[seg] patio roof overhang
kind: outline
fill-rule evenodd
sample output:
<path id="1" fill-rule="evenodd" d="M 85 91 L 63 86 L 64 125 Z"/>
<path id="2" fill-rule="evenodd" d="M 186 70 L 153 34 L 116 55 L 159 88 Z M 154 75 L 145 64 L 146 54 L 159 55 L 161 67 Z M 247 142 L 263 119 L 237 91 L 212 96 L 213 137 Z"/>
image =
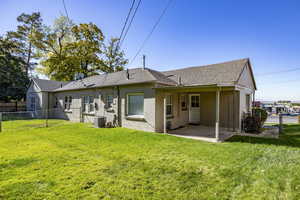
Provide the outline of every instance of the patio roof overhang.
<path id="1" fill-rule="evenodd" d="M 214 91 L 222 89 L 220 90 L 224 91 L 231 91 L 236 89 L 236 86 L 233 84 L 213 84 L 209 85 L 186 85 L 168 86 L 162 86 L 162 85 L 154 87 L 154 89 L 168 91 L 176 91 L 193 92 L 197 92 L 204 91 L 202 92 L 209 91 Z"/>

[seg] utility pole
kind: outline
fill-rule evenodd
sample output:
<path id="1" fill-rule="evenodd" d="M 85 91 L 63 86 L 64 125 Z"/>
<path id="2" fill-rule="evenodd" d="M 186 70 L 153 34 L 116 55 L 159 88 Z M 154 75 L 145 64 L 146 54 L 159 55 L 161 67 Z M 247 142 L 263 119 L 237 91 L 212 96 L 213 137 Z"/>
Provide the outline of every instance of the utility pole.
<path id="1" fill-rule="evenodd" d="M 283 118 L 282 113 L 279 113 L 279 133 L 282 134 L 283 132 L 283 121 L 282 116 Z"/>
<path id="2" fill-rule="evenodd" d="M 146 59 L 146 55 L 143 55 L 143 69 L 145 70 L 146 67 L 145 64 Z"/>
<path id="3" fill-rule="evenodd" d="M 0 113 L 0 132 L 2 132 L 2 113 Z"/>

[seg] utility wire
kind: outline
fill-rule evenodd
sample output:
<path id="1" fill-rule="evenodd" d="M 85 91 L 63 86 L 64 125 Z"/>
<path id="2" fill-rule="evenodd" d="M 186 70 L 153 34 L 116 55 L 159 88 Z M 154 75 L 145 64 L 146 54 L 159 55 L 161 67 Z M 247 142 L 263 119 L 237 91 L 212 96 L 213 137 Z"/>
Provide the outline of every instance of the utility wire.
<path id="1" fill-rule="evenodd" d="M 124 24 L 122 28 L 121 34 L 120 34 L 118 43 L 117 44 L 116 49 L 118 49 L 120 44 L 121 39 L 123 35 L 124 31 L 126 27 L 130 16 L 133 8 L 135 4 L 135 0 L 133 0 L 129 11 L 126 17 L 125 23 Z"/>
<path id="2" fill-rule="evenodd" d="M 129 30 L 134 19 L 138 9 L 141 3 L 141 0 L 139 0 L 139 1 L 136 8 L 135 9 L 135 10 L 132 17 L 131 18 L 131 19 L 127 28 L 125 32 L 124 36 L 120 42 L 120 46 L 121 46 L 125 39 Z"/>
<path id="3" fill-rule="evenodd" d="M 285 73 L 289 72 L 298 71 L 300 70 L 299 66 L 298 68 L 289 69 L 287 70 L 277 71 L 260 74 L 255 75 L 257 76 L 265 76 L 277 74 Z"/>
<path id="4" fill-rule="evenodd" d="M 69 16 L 68 13 L 65 2 L 64 0 L 62 0 L 62 1 L 64 8 L 64 9 L 66 16 L 67 17 L 69 22 L 70 22 Z"/>
<path id="5" fill-rule="evenodd" d="M 156 28 L 160 22 L 162 18 L 165 14 L 167 10 L 171 4 L 171 2 L 174 0 L 169 0 L 161 15 L 160 15 L 158 19 L 147 36 L 143 42 L 141 46 L 138 50 L 134 57 L 131 59 L 130 64 L 132 64 L 141 51 L 144 47 L 147 41 L 149 40 L 153 33 Z"/>
<path id="6" fill-rule="evenodd" d="M 274 85 L 285 84 L 295 82 L 300 82 L 300 80 L 298 79 L 294 80 L 296 79 L 292 80 L 282 81 L 278 81 L 270 83 L 265 84 L 261 83 L 260 85 L 265 85 L 269 86 L 270 85 Z"/>

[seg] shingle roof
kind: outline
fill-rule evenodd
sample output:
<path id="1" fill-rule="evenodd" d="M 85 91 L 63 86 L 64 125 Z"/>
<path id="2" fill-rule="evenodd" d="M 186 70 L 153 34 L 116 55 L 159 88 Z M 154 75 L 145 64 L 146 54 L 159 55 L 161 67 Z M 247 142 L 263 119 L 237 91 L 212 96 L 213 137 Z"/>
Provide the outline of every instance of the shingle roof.
<path id="1" fill-rule="evenodd" d="M 61 87 L 62 86 L 66 85 L 68 82 L 55 81 L 51 80 L 47 80 L 43 79 L 33 78 L 32 80 L 36 83 L 41 90 L 42 91 L 52 91 L 56 89 Z"/>
<path id="2" fill-rule="evenodd" d="M 37 83 L 42 90 L 49 91 L 60 91 L 102 87 L 133 84 L 152 82 L 158 83 L 167 86 L 177 86 L 179 77 L 181 80 L 181 86 L 189 86 L 223 84 L 235 84 L 249 59 L 241 59 L 222 63 L 203 66 L 191 67 L 168 71 L 160 72 L 150 69 L 137 68 L 128 70 L 129 78 L 127 78 L 127 71 L 122 71 L 92 76 L 79 80 L 68 82 L 49 81 L 49 80 L 36 79 Z"/>
<path id="3" fill-rule="evenodd" d="M 150 69 L 148 69 L 149 73 L 157 80 L 157 83 L 168 85 L 176 85 L 178 84 L 176 80 L 173 80 L 164 75 L 162 72 L 157 71 Z"/>
<path id="4" fill-rule="evenodd" d="M 241 73 L 245 65 L 250 59 L 242 59 L 221 63 L 203 66 L 191 67 L 181 69 L 161 72 L 166 76 L 175 81 L 180 77 L 182 85 L 187 86 L 202 85 L 225 84 L 233 84 L 238 80 Z"/>
<path id="5" fill-rule="evenodd" d="M 148 69 L 137 68 L 135 69 L 129 69 L 128 71 L 129 75 L 129 79 L 127 79 L 127 71 L 121 71 L 117 72 L 98 75 L 89 77 L 79 80 L 73 81 L 65 85 L 64 87 L 56 89 L 55 91 L 73 90 L 78 89 L 90 88 L 101 87 L 121 85 L 125 85 L 138 83 L 155 82 L 162 84 L 169 85 L 176 85 L 176 82 L 166 77 L 161 73 L 154 70 Z"/>

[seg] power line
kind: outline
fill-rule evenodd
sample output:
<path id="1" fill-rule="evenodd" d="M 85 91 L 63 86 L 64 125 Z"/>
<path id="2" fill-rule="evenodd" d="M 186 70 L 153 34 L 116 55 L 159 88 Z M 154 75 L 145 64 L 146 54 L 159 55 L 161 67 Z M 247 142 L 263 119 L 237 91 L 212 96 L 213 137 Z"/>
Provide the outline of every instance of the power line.
<path id="1" fill-rule="evenodd" d="M 294 68 L 286 70 L 279 71 L 275 71 L 261 74 L 257 74 L 256 76 L 265 76 L 277 74 L 285 73 L 289 72 L 298 71 L 300 70 L 299 66 L 298 68 Z"/>
<path id="2" fill-rule="evenodd" d="M 129 30 L 134 19 L 138 9 L 141 3 L 141 0 L 139 0 L 137 7 L 136 7 L 132 17 L 126 30 L 123 38 L 121 42 L 120 40 L 120 46 L 121 46 L 125 39 Z"/>
<path id="3" fill-rule="evenodd" d="M 300 80 L 299 79 L 295 79 L 293 80 L 281 81 L 271 82 L 273 83 L 262 84 L 262 83 L 259 85 L 268 85 L 266 86 L 270 85 L 274 85 L 283 84 L 295 82 L 300 82 Z"/>
<path id="4" fill-rule="evenodd" d="M 143 42 L 141 46 L 138 50 L 134 57 L 133 58 L 130 62 L 130 64 L 133 63 L 133 62 L 139 54 L 145 45 L 146 43 L 150 38 L 154 31 L 158 25 L 162 18 L 165 14 L 167 10 L 171 4 L 171 2 L 174 0 L 169 0 L 161 15 L 160 15 L 158 19 L 147 36 Z"/>
<path id="5" fill-rule="evenodd" d="M 70 20 L 66 6 L 65 1 L 63 0 L 62 1 L 64 8 L 65 13 L 68 20 L 70 23 Z"/>
<path id="6" fill-rule="evenodd" d="M 120 35 L 119 40 L 117 44 L 116 49 L 118 49 L 120 44 L 121 39 L 123 35 L 124 31 L 126 27 L 130 16 L 135 3 L 135 0 L 133 0 L 130 8 L 125 20 L 125 22 L 122 28 L 121 34 Z"/>

